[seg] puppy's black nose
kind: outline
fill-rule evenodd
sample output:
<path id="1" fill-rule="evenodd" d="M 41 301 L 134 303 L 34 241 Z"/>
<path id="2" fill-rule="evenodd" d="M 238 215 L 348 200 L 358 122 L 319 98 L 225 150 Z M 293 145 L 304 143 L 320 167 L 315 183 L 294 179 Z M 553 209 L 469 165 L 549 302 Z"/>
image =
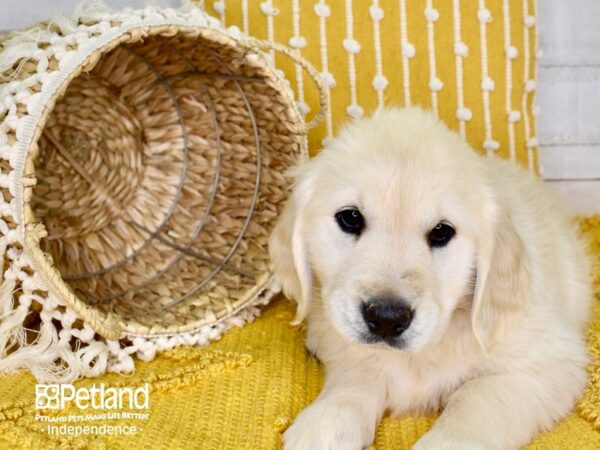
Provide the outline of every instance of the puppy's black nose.
<path id="1" fill-rule="evenodd" d="M 374 298 L 362 304 L 362 315 L 371 333 L 383 338 L 392 338 L 400 336 L 409 326 L 413 318 L 413 310 L 402 301 L 398 300 L 388 300 Z"/>

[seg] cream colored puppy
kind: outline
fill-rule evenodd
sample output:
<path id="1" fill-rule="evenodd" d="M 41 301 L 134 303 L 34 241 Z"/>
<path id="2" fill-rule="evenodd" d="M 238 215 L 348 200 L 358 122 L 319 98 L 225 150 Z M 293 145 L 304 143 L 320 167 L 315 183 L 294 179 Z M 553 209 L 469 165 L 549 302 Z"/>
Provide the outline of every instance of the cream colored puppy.
<path id="1" fill-rule="evenodd" d="M 284 436 L 285 449 L 360 449 L 372 443 L 376 426 L 386 410 L 394 414 L 417 414 L 443 410 L 431 430 L 417 441 L 413 449 L 514 449 L 526 444 L 535 434 L 548 429 L 570 412 L 586 383 L 587 352 L 583 336 L 591 295 L 587 257 L 567 216 L 541 182 L 522 169 L 504 161 L 478 156 L 460 137 L 420 109 L 388 109 L 348 125 L 319 155 L 296 169 L 294 191 L 271 238 L 270 249 L 276 275 L 286 294 L 298 302 L 296 322 L 308 318 L 307 348 L 325 364 L 325 387 L 313 404 L 301 412 Z"/>

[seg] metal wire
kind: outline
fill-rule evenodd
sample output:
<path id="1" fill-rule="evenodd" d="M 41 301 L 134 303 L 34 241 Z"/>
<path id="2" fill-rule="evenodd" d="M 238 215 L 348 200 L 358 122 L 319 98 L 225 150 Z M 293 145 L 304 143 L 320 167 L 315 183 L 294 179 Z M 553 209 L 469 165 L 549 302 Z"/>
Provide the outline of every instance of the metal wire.
<path id="1" fill-rule="evenodd" d="M 164 310 L 177 305 L 194 294 L 207 284 L 227 263 L 231 258 L 237 249 L 246 232 L 256 208 L 261 177 L 261 145 L 256 118 L 254 111 L 243 89 L 238 80 L 230 78 L 237 88 L 243 99 L 251 121 L 255 143 L 256 153 L 256 177 L 252 200 L 246 219 L 235 241 L 229 251 L 220 264 L 215 267 L 203 280 L 185 294 L 171 302 L 158 308 L 151 309 L 145 312 L 142 316 L 158 311 Z M 200 46 L 208 51 L 221 68 L 231 76 L 233 75 L 231 71 L 213 50 L 204 46 Z"/>
<path id="2" fill-rule="evenodd" d="M 261 176 L 261 144 L 254 110 L 240 82 L 259 82 L 264 83 L 264 79 L 256 77 L 246 77 L 234 75 L 224 62 L 212 49 L 199 44 L 227 74 L 206 73 L 199 71 L 195 65 L 176 48 L 170 49 L 185 62 L 189 70 L 170 77 L 164 77 L 149 60 L 130 47 L 123 47 L 146 65 L 156 78 L 151 87 L 158 84 L 165 90 L 176 112 L 183 142 L 182 147 L 183 158 L 179 181 L 173 200 L 159 225 L 153 231 L 134 221 L 127 222 L 148 235 L 140 246 L 115 263 L 96 271 L 76 274 L 67 274 L 62 277 L 67 281 L 81 280 L 103 275 L 121 267 L 138 255 L 155 240 L 177 251 L 176 256 L 152 275 L 142 282 L 102 297 L 86 300 L 92 304 L 111 300 L 147 287 L 158 280 L 166 273 L 175 267 L 180 260 L 186 256 L 191 256 L 214 266 L 210 273 L 185 293 L 171 302 L 158 308 L 144 311 L 143 315 L 170 308 L 180 303 L 200 290 L 222 270 L 227 270 L 247 278 L 254 279 L 254 274 L 227 264 L 237 250 L 250 224 L 257 205 Z M 211 215 L 219 184 L 223 152 L 220 127 L 214 102 L 209 90 L 201 79 L 206 77 L 211 78 L 217 77 L 226 79 L 232 82 L 243 99 L 253 130 L 254 144 L 256 151 L 256 175 L 253 193 L 245 220 L 234 242 L 222 259 L 214 258 L 191 249 Z M 215 172 L 204 214 L 192 232 L 184 245 L 176 244 L 164 236 L 164 229 L 179 204 L 189 167 L 189 140 L 182 111 L 171 85 L 177 80 L 187 76 L 191 76 L 199 78 L 201 88 L 209 107 L 216 136 Z"/>
<path id="3" fill-rule="evenodd" d="M 179 183 L 171 205 L 168 210 L 162 222 L 160 223 L 155 232 L 150 238 L 143 242 L 141 246 L 130 254 L 125 256 L 122 260 L 109 266 L 94 272 L 89 272 L 81 274 L 69 275 L 62 276 L 64 280 L 69 281 L 80 280 L 102 275 L 120 267 L 132 259 L 149 246 L 155 236 L 162 232 L 168 221 L 170 219 L 179 203 L 188 169 L 189 148 L 188 139 L 182 112 L 175 96 L 170 86 L 152 64 L 144 57 L 129 47 L 123 47 L 146 65 L 165 89 L 172 103 L 178 117 L 178 121 L 182 132 L 183 144 L 183 160 Z"/>

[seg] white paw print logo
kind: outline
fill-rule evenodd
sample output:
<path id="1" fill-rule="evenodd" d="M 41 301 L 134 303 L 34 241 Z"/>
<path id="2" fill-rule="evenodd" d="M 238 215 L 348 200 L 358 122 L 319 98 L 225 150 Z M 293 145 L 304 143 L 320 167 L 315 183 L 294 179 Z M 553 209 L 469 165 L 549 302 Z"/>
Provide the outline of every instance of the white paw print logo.
<path id="1" fill-rule="evenodd" d="M 36 409 L 59 409 L 59 384 L 36 384 Z"/>

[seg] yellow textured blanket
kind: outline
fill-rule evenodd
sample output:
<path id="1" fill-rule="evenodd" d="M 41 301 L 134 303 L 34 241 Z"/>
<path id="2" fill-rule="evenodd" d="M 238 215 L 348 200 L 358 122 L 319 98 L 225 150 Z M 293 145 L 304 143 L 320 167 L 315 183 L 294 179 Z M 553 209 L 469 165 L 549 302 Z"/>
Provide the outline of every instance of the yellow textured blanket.
<path id="1" fill-rule="evenodd" d="M 60 422 L 60 417 L 95 415 L 111 412 L 101 410 L 83 411 L 72 405 L 60 411 L 43 411 L 56 421 L 48 422 L 37 420 L 35 405 L 35 381 L 29 373 L 0 377 L 0 448 L 51 448 L 206 449 L 272 449 L 280 447 L 281 433 L 291 422 L 297 413 L 317 396 L 322 382 L 322 371 L 317 361 L 307 355 L 303 344 L 304 330 L 289 325 L 294 309 L 291 303 L 281 300 L 268 307 L 260 318 L 246 327 L 232 331 L 221 340 L 206 348 L 183 347 L 164 353 L 150 363 L 138 363 L 136 374 L 129 376 L 109 375 L 76 383 L 78 387 L 102 383 L 112 386 L 134 387 L 149 384 L 150 407 L 146 418 L 91 420 L 84 422 Z M 595 261 L 595 297 L 592 322 L 589 329 L 589 349 L 594 361 L 590 369 L 590 383 L 575 411 L 552 431 L 536 437 L 528 449 L 600 449 L 600 217 L 581 220 L 581 229 L 590 239 L 590 249 Z M 408 449 L 431 425 L 435 418 L 384 419 L 377 432 L 374 449 Z M 112 436 L 97 434 L 82 436 L 49 434 L 49 426 L 65 425 L 81 427 L 107 425 L 136 426 L 136 434 L 127 436 Z"/>

